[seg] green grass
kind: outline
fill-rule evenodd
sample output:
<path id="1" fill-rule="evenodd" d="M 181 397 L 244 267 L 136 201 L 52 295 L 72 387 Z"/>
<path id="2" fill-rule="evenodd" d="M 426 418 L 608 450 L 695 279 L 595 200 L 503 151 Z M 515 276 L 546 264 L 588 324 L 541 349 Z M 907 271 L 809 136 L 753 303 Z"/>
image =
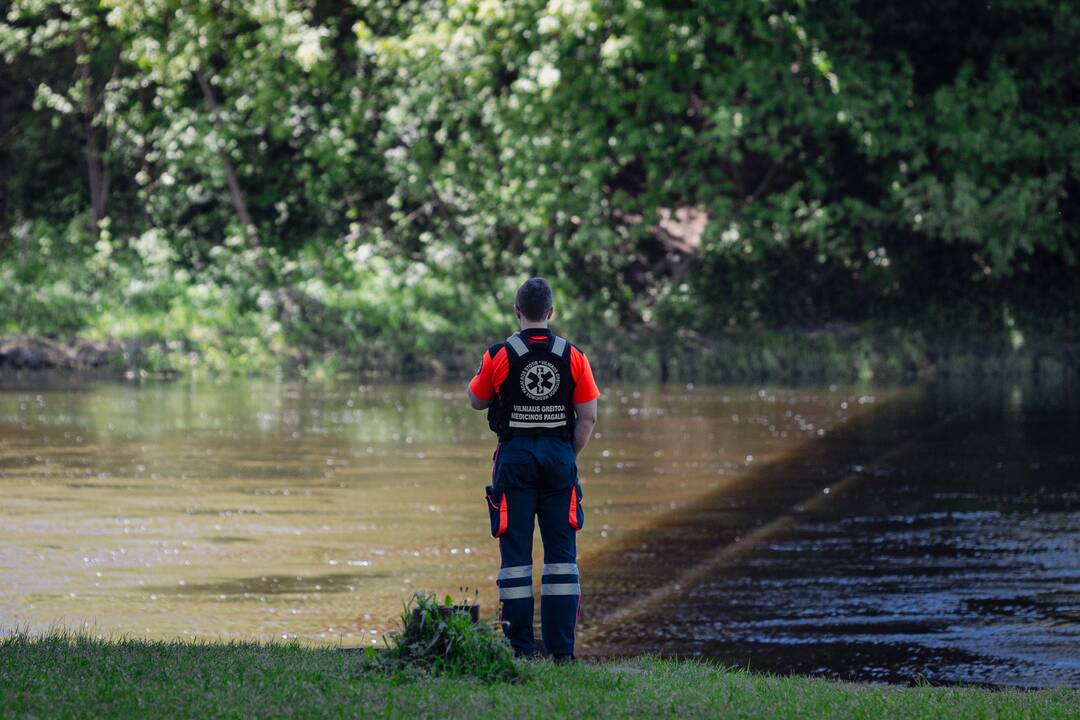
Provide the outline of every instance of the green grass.
<path id="1" fill-rule="evenodd" d="M 1074 718 L 1080 705 L 1080 690 L 1063 689 L 1030 691 L 924 686 L 911 688 L 840 683 L 811 679 L 767 676 L 700 663 L 643 658 L 622 662 L 560 666 L 535 661 L 525 664 L 522 682 L 486 682 L 468 677 L 410 672 L 387 672 L 364 655 L 288 644 L 203 644 L 133 640 L 102 641 L 80 636 L 57 634 L 36 638 L 20 635 L 0 640 L 0 717 L 260 717 L 290 715 L 306 717 L 581 717 L 817 717 L 872 718 L 895 717 Z"/>

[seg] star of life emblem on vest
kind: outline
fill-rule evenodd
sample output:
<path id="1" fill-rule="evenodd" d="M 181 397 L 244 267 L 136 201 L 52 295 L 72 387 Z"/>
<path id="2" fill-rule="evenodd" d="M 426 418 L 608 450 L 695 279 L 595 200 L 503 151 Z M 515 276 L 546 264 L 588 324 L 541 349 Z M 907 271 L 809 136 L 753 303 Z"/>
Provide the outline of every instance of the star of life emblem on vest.
<path id="1" fill-rule="evenodd" d="M 521 389 L 526 396 L 533 400 L 538 401 L 546 400 L 554 395 L 560 386 L 560 375 L 557 369 L 549 362 L 542 360 L 538 360 L 528 364 L 521 373 L 520 380 Z"/>

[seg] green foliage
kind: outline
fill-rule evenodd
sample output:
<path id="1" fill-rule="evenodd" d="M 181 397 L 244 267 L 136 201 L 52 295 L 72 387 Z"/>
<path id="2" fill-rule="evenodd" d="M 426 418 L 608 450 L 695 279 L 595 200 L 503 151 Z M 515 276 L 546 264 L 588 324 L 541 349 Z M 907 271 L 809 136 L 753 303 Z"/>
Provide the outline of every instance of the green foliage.
<path id="1" fill-rule="evenodd" d="M 1074 199 L 1080 184 L 1080 81 L 1072 54 L 1080 38 L 1080 11 L 1064 0 L 1010 0 L 974 7 L 963 0 L 921 0 L 912 3 L 599 0 L 411 0 L 337 4 L 292 0 L 215 4 L 178 0 L 12 0 L 0 24 L 0 291 L 5 331 L 119 337 L 160 344 L 158 363 L 217 369 L 423 369 L 430 349 L 502 335 L 514 284 L 532 273 L 556 278 L 559 329 L 584 340 L 660 350 L 690 334 L 815 330 L 831 322 L 892 324 L 936 333 L 1007 334 L 1004 307 L 1027 333 L 1068 337 L 1080 302 L 1080 220 Z"/>
<path id="2" fill-rule="evenodd" d="M 382 668 L 393 672 L 421 669 L 439 675 L 475 677 L 486 682 L 517 681 L 523 678 L 521 667 L 515 661 L 509 643 L 488 625 L 473 623 L 467 611 L 454 605 L 452 598 L 448 596 L 443 604 L 439 604 L 434 596 L 416 593 L 405 607 L 401 617 L 402 628 L 388 636 L 386 650 L 369 652 L 369 658 Z"/>

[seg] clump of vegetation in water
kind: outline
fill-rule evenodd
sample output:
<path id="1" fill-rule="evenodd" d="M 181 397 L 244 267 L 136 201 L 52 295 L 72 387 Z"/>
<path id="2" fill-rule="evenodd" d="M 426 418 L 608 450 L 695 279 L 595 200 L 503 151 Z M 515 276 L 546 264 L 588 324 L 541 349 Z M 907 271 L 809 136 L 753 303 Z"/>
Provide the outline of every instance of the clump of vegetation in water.
<path id="1" fill-rule="evenodd" d="M 369 649 L 368 658 L 378 667 L 392 672 L 422 670 L 439 675 L 475 677 L 487 682 L 521 680 L 523 675 L 520 665 L 514 661 L 513 652 L 508 642 L 489 625 L 474 622 L 464 605 L 455 605 L 449 595 L 441 605 L 433 595 L 416 593 L 404 607 L 401 630 L 390 633 L 386 639 L 387 648 L 381 650 Z"/>

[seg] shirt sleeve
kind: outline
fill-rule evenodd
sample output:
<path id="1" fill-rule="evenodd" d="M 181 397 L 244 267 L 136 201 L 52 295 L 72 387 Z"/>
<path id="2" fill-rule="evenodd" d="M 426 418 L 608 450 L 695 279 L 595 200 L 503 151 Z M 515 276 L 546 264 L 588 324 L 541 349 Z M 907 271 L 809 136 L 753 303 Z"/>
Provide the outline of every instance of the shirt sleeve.
<path id="1" fill-rule="evenodd" d="M 508 359 L 504 348 L 500 348 L 493 357 L 489 350 L 483 354 L 480 366 L 469 384 L 469 389 L 475 397 L 483 401 L 489 401 L 493 399 L 508 373 Z"/>
<path id="2" fill-rule="evenodd" d="M 571 372 L 575 382 L 575 386 L 572 400 L 575 405 L 589 402 L 599 397 L 600 393 L 595 381 L 588 358 L 576 348 L 571 346 L 570 356 Z"/>

